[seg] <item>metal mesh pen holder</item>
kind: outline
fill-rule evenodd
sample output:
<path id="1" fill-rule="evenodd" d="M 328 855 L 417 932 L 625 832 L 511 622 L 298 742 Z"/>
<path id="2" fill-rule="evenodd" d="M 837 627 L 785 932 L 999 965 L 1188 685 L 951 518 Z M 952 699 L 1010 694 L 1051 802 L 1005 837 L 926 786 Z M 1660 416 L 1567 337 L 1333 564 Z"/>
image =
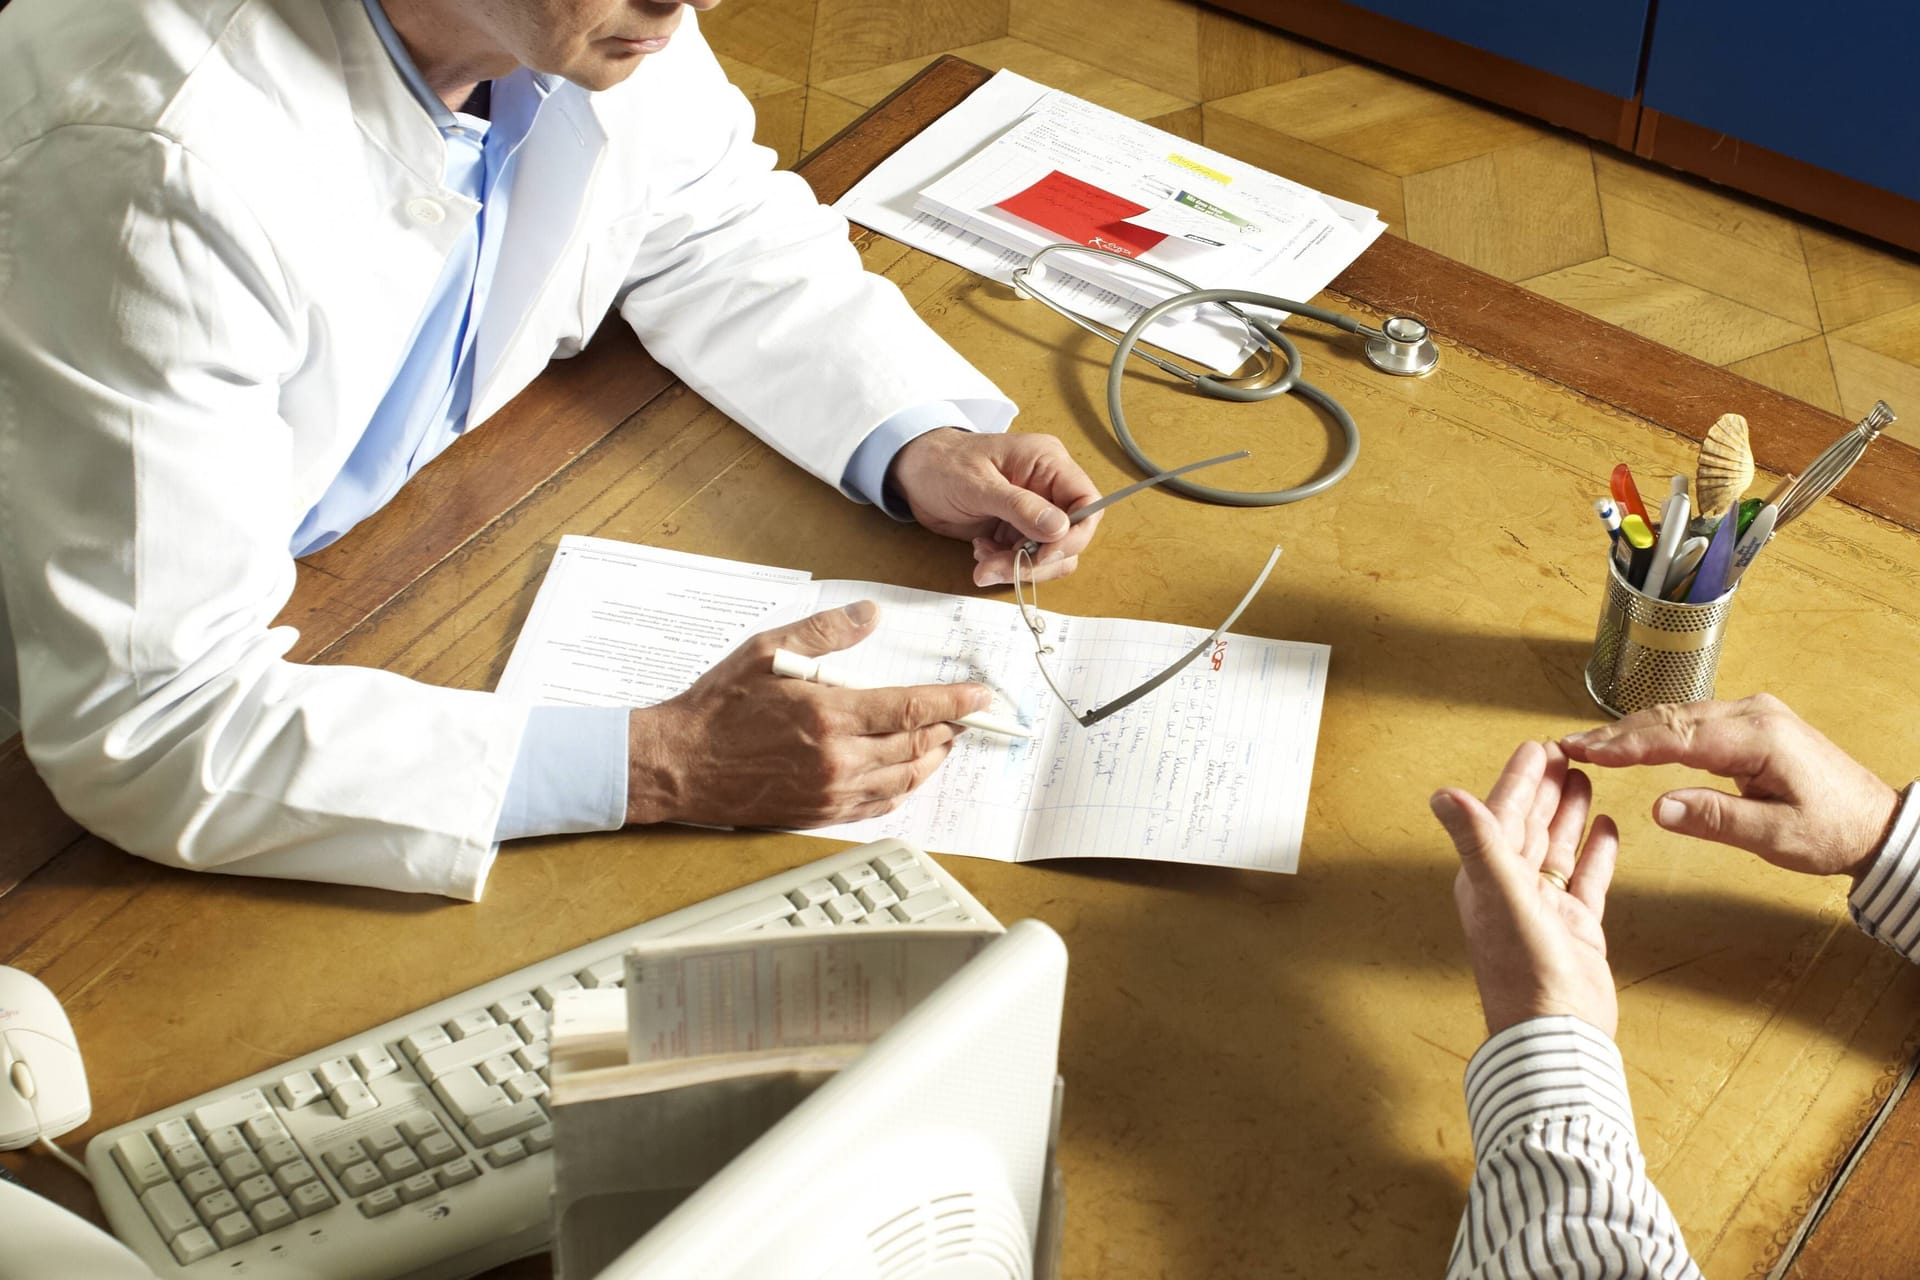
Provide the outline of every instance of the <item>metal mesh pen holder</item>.
<path id="1" fill-rule="evenodd" d="M 1609 556 L 1607 589 L 1585 678 L 1590 695 L 1602 709 L 1617 718 L 1657 704 L 1710 700 L 1713 696 L 1722 641 L 1737 585 L 1710 604 L 1675 603 L 1652 598 L 1626 583 L 1616 560 Z"/>

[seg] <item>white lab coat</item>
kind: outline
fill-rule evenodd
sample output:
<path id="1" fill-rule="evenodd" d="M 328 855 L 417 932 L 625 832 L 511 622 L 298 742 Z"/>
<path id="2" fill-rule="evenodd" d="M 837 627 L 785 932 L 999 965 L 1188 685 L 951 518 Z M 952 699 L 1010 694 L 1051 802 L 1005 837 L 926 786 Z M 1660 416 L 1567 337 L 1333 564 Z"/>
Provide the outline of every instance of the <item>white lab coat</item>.
<path id="1" fill-rule="evenodd" d="M 525 707 L 491 694 L 430 687 L 378 670 L 288 663 L 294 631 L 270 626 L 295 583 L 288 538 L 339 469 L 390 382 L 447 253 L 476 206 L 443 188 L 443 140 L 397 74 L 357 0 L 16 0 L 0 17 L 0 705 L 18 715 L 29 755 L 71 816 L 127 850 L 177 865 L 477 897 L 493 854 L 490 841 L 525 720 Z M 608 93 L 559 92 L 525 143 L 493 292 L 478 335 L 471 424 L 483 422 L 555 357 L 575 354 L 613 302 L 658 359 L 804 469 L 834 483 L 867 430 L 905 407 L 952 399 L 983 429 L 1004 429 L 1013 406 L 916 318 L 893 286 L 862 271 L 841 221 L 751 142 L 751 111 L 704 45 L 689 10 L 670 47 Z"/>

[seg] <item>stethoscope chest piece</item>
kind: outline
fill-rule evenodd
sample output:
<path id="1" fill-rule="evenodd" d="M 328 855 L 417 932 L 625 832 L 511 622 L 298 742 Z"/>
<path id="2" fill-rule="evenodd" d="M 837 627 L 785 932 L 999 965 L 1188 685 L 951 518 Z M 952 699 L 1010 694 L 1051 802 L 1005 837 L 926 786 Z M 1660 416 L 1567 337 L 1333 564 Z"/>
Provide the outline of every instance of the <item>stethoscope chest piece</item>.
<path id="1" fill-rule="evenodd" d="M 1398 376 L 1415 377 L 1427 375 L 1436 367 L 1439 353 L 1424 323 L 1410 316 L 1393 316 L 1384 321 L 1378 331 L 1363 330 L 1366 336 L 1365 355 L 1369 363 L 1379 371 Z"/>

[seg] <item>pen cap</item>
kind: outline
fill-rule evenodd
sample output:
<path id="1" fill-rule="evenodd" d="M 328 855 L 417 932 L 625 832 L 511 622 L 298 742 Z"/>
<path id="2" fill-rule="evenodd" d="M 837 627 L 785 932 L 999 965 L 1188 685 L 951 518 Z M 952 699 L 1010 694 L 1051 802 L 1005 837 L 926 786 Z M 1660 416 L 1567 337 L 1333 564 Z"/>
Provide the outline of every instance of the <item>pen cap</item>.
<path id="1" fill-rule="evenodd" d="M 1708 700 L 1713 698 L 1723 638 L 1737 585 L 1712 602 L 1693 604 L 1656 599 L 1630 586 L 1613 557 L 1608 556 L 1607 585 L 1585 678 L 1588 691 L 1602 710 L 1619 717 L 1658 704 Z"/>
<path id="2" fill-rule="evenodd" d="M 772 660 L 772 670 L 776 675 L 804 680 L 813 680 L 819 672 L 821 666 L 818 660 L 781 648 L 776 648 Z"/>

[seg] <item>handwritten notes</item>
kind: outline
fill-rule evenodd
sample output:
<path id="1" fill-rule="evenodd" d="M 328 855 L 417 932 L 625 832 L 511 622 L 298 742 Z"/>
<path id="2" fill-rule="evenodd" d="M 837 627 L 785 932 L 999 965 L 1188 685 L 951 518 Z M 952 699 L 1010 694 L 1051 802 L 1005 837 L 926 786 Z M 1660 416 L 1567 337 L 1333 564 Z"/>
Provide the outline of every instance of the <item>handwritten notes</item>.
<path id="1" fill-rule="evenodd" d="M 934 851 L 1019 861 L 1064 857 L 1113 857 L 1216 864 L 1291 872 L 1297 864 L 1330 653 L 1326 646 L 1233 634 L 1149 696 L 1088 730 L 1061 708 L 1037 667 L 1031 636 L 1015 605 L 864 582 L 809 580 L 805 574 L 572 536 L 564 539 L 500 684 L 500 692 L 535 700 L 644 706 L 672 695 L 751 633 L 864 598 L 880 605 L 880 628 L 843 659 L 876 685 L 979 681 L 995 691 L 995 710 L 1018 718 L 1038 735 L 1027 742 L 964 732 L 939 772 L 890 815 L 808 833 L 862 842 L 895 835 Z M 1110 701 L 1189 650 L 1207 628 L 1048 613 L 1049 671 L 1081 708 Z"/>

